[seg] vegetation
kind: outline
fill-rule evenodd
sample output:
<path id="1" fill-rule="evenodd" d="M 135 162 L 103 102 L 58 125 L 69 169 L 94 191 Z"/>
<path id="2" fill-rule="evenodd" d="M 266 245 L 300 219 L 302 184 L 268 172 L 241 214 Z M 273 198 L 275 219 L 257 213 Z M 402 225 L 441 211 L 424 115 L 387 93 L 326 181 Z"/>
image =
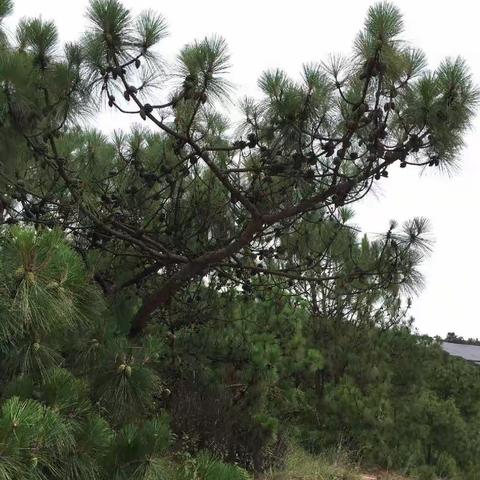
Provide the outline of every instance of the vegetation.
<path id="1" fill-rule="evenodd" d="M 329 455 L 310 455 L 301 450 L 294 449 L 288 453 L 286 464 L 281 472 L 274 472 L 266 473 L 262 480 L 320 479 L 331 480 L 360 480 L 361 478 L 356 467 L 340 452 L 336 451 Z"/>
<path id="2" fill-rule="evenodd" d="M 226 76 L 230 59 L 225 42 L 219 36 L 196 41 L 182 48 L 175 66 L 161 64 L 155 46 L 167 34 L 165 19 L 150 11 L 135 17 L 116 0 L 92 0 L 87 13 L 91 26 L 78 42 L 60 48 L 54 23 L 35 18 L 20 21 L 13 41 L 0 34 L 0 392 L 0 479 L 245 480 L 255 474 L 288 468 L 280 475 L 303 475 L 289 453 L 294 445 L 309 452 L 294 454 L 310 461 L 313 475 L 348 475 L 338 467 L 324 472 L 320 455 L 339 447 L 350 452 L 354 461 L 410 473 L 422 478 L 474 479 L 479 469 L 480 369 L 445 355 L 435 340 L 411 334 L 410 296 L 423 286 L 418 267 L 430 248 L 427 219 L 416 218 L 401 226 L 391 222 L 383 236 L 360 237 L 351 206 L 387 177 L 392 167 L 454 168 L 479 95 L 462 59 L 447 59 L 433 72 L 427 70 L 424 55 L 401 40 L 402 16 L 390 2 L 372 6 L 349 58 L 332 57 L 329 62 L 305 66 L 300 80 L 293 80 L 280 70 L 265 72 L 258 82 L 264 96 L 240 102 L 243 121 L 233 126 L 223 113 L 232 90 Z M 88 125 L 101 103 L 147 123 L 108 137 Z M 11 1 L 0 0 L 0 21 L 11 11 Z"/>
<path id="3" fill-rule="evenodd" d="M 446 342 L 455 343 L 459 344 L 474 345 L 479 346 L 480 344 L 480 340 L 477 338 L 470 338 L 466 339 L 461 336 L 457 336 L 454 332 L 448 332 L 447 335 L 444 340 Z"/>

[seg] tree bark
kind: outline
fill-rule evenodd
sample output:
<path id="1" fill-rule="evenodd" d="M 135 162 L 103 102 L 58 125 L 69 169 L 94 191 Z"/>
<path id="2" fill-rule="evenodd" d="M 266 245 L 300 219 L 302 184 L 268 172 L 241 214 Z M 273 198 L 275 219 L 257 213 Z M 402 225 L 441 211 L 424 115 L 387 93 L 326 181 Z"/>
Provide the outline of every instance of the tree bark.
<path id="1" fill-rule="evenodd" d="M 148 323 L 150 315 L 157 309 L 167 304 L 175 294 L 195 276 L 202 273 L 212 266 L 224 260 L 245 246 L 251 243 L 256 234 L 262 230 L 262 221 L 257 219 L 251 221 L 246 227 L 238 239 L 225 247 L 206 253 L 193 260 L 179 270 L 167 280 L 161 288 L 145 301 L 133 319 L 129 335 L 132 338 L 138 336 L 144 330 Z"/>

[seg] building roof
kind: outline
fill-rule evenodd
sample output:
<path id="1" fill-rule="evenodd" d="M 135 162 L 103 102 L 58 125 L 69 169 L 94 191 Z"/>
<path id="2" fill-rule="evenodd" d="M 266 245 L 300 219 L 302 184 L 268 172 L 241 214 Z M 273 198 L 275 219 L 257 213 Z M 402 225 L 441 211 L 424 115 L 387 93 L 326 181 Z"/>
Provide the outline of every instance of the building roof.
<path id="1" fill-rule="evenodd" d="M 480 364 L 480 346 L 474 345 L 460 344 L 448 342 L 442 342 L 442 349 L 451 355 L 460 357 L 466 360 L 471 361 L 475 363 Z"/>

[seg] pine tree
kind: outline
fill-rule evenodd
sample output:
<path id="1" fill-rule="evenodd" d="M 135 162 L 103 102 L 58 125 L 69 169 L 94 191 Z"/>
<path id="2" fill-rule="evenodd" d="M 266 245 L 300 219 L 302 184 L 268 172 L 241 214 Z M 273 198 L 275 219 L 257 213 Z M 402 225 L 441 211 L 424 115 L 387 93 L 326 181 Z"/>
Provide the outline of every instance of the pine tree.
<path id="1" fill-rule="evenodd" d="M 5 47 L 2 56 L 2 104 L 6 114 L 2 129 L 4 197 L 2 203 L 9 221 L 60 227 L 71 235 L 86 258 L 95 249 L 106 259 L 98 264 L 96 279 L 107 293 L 123 293 L 133 285 L 140 286 L 140 307 L 136 306 L 130 332 L 133 337 L 143 332 L 152 314 L 165 307 L 176 294 L 198 278 L 224 275 L 236 278 L 252 268 L 245 259 L 259 259 L 263 252 L 279 245 L 279 238 L 297 228 L 306 214 L 318 223 L 338 217 L 341 206 L 353 204 L 387 176 L 393 166 L 438 167 L 445 171 L 455 166 L 478 96 L 464 60 L 447 58 L 434 72 L 427 71 L 424 53 L 407 45 L 402 38 L 403 20 L 397 8 L 386 2 L 371 6 L 350 58 L 332 57 L 327 63 L 305 65 L 300 81 L 291 80 L 282 70 L 266 71 L 258 81 L 264 98 L 243 100 L 244 124 L 232 137 L 229 120 L 220 112 L 219 103 L 232 94 L 228 79 L 229 55 L 225 41 L 219 37 L 206 38 L 184 46 L 172 71 L 174 83 L 160 80 L 167 70 L 152 50 L 167 33 L 166 21 L 150 11 L 136 17 L 116 0 L 94 0 L 87 11 L 90 27 L 78 44 L 69 44 L 60 52 L 54 23 L 27 19 L 19 24 L 16 42 Z M 92 114 L 99 101 L 105 101 L 112 108 L 145 121 L 151 128 L 136 126 L 129 134 L 119 133 L 112 139 L 76 126 L 85 115 Z M 302 265 L 290 265 L 291 275 L 302 281 Z M 157 94 L 150 88 L 160 83 L 167 85 Z"/>
<path id="2" fill-rule="evenodd" d="M 259 80 L 262 98 L 242 100 L 243 123 L 235 131 L 222 103 L 233 94 L 227 74 L 230 62 L 226 42 L 217 36 L 191 42 L 180 51 L 176 66 L 163 65 L 153 48 L 168 34 L 164 18 L 149 11 L 135 17 L 118 0 L 92 0 L 87 15 L 91 25 L 77 43 L 60 46 L 54 22 L 37 19 L 22 19 L 11 42 L 0 29 L 0 280 L 0 477 L 4 479 L 158 479 L 199 480 L 246 479 L 249 475 L 234 463 L 261 470 L 283 457 L 288 434 L 312 448 L 331 446 L 344 434 L 352 446 L 367 450 L 375 461 L 404 468 L 412 442 L 416 465 L 431 471 L 437 461 L 439 474 L 476 471 L 478 448 L 452 448 L 433 432 L 451 430 L 462 443 L 472 438 L 477 424 L 477 393 L 473 388 L 467 400 L 455 389 L 454 400 L 445 399 L 447 386 L 441 375 L 430 383 L 406 366 L 427 356 L 432 371 L 449 372 L 435 347 L 420 345 L 410 335 L 406 296 L 423 286 L 419 266 L 430 247 L 427 220 L 418 217 L 400 227 L 393 222 L 379 238 L 360 238 L 354 226 L 351 206 L 387 177 L 393 166 L 454 168 L 479 95 L 463 59 L 446 59 L 435 72 L 428 72 L 423 53 L 408 46 L 402 39 L 403 20 L 398 10 L 387 1 L 371 7 L 350 57 L 305 66 L 299 81 L 278 70 L 266 71 Z M 101 104 L 142 121 L 129 131 L 107 136 L 86 125 Z M 392 394 L 414 405 L 416 425 L 396 440 L 393 431 L 408 414 Z M 384 450 L 376 457 L 365 433 L 373 425 Z M 382 349 L 385 345 L 398 355 L 407 350 L 401 370 Z M 0 0 L 0 23 L 11 10 L 11 1 Z M 405 379 L 415 381 L 417 398 L 400 384 Z M 374 347 L 370 356 L 358 346 L 360 339 Z M 461 378 L 477 378 L 470 371 L 459 369 Z"/>
<path id="3" fill-rule="evenodd" d="M 14 227 L 4 233 L 0 247 L 0 310 L 1 320 L 0 353 L 2 400 L 0 419 L 0 473 L 4 479 L 30 478 L 35 479 L 135 479 L 142 480 L 172 478 L 176 475 L 184 475 L 183 470 L 176 471 L 166 454 L 173 439 L 166 414 L 161 415 L 156 397 L 161 395 L 163 387 L 158 377 L 158 363 L 162 339 L 158 337 L 147 340 L 144 345 L 131 346 L 125 336 L 117 334 L 115 319 L 107 309 L 99 291 L 92 281 L 92 272 L 86 270 L 82 259 L 63 238 L 63 233 L 57 230 L 38 232 L 30 228 Z M 238 471 L 239 478 L 247 478 L 240 469 L 224 466 L 219 460 L 211 459 L 201 476 L 179 478 L 210 478 L 210 470 L 226 471 L 217 479 L 226 478 Z M 199 466 L 207 460 L 198 458 Z"/>

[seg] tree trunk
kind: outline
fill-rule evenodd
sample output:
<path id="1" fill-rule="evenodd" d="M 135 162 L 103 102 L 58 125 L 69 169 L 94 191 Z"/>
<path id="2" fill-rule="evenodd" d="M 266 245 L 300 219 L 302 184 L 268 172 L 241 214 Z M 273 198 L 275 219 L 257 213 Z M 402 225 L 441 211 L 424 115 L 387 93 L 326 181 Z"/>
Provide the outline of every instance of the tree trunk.
<path id="1" fill-rule="evenodd" d="M 184 266 L 165 282 L 164 285 L 145 301 L 133 319 L 130 331 L 129 336 L 133 338 L 142 333 L 148 323 L 150 315 L 157 309 L 167 304 L 177 292 L 193 278 L 198 275 L 206 271 L 211 267 L 220 262 L 228 258 L 233 254 L 238 252 L 245 246 L 251 243 L 256 234 L 262 230 L 262 220 L 255 219 L 248 224 L 238 239 L 225 247 L 204 254 Z"/>

